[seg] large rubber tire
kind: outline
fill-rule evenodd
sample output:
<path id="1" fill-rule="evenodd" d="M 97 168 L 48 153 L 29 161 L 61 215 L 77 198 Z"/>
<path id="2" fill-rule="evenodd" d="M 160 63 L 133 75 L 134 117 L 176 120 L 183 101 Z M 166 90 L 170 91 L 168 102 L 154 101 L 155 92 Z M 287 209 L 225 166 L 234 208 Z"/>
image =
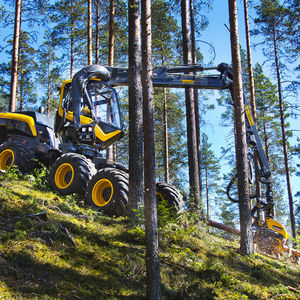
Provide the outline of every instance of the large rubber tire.
<path id="1" fill-rule="evenodd" d="M 49 177 L 49 185 L 53 190 L 58 192 L 63 195 L 67 195 L 75 193 L 82 195 L 84 195 L 87 184 L 90 179 L 96 172 L 96 170 L 92 162 L 84 156 L 79 154 L 73 153 L 64 154 L 57 159 L 50 170 Z"/>
<path id="2" fill-rule="evenodd" d="M 19 142 L 10 140 L 3 143 L 0 147 L 0 169 L 5 170 L 15 164 L 22 173 L 29 173 L 33 171 L 36 166 L 37 168 L 37 163 L 33 161 L 34 155 L 33 151 L 29 149 L 28 145 L 24 145 Z"/>
<path id="3" fill-rule="evenodd" d="M 89 182 L 87 186 L 86 193 L 86 198 L 87 202 L 100 210 L 104 211 L 108 215 L 122 216 L 126 215 L 127 211 L 128 195 L 129 186 L 128 181 L 128 174 L 121 170 L 113 168 L 103 168 L 98 171 L 92 178 Z"/>
<path id="4" fill-rule="evenodd" d="M 170 208 L 174 208 L 177 212 L 177 213 L 181 213 L 184 209 L 184 203 L 182 194 L 174 187 L 171 185 L 167 183 L 163 182 L 157 182 L 156 185 L 156 189 L 157 201 L 164 201 L 166 202 L 168 207 Z"/>

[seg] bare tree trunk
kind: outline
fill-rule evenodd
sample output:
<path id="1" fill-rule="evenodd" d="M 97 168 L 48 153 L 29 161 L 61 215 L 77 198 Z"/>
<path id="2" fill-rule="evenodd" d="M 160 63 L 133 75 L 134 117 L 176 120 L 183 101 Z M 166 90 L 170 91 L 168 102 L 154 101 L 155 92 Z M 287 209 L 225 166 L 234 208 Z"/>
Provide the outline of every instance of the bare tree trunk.
<path id="1" fill-rule="evenodd" d="M 73 0 L 71 0 L 71 54 L 70 65 L 71 63 L 70 70 L 70 75 L 71 79 L 73 77 L 74 67 L 74 21 Z"/>
<path id="2" fill-rule="evenodd" d="M 13 41 L 14 39 L 13 48 L 12 61 L 11 74 L 11 78 L 10 97 L 9 110 L 10 112 L 14 112 L 16 109 L 17 105 L 17 101 L 18 79 L 18 75 L 19 53 L 20 38 L 21 18 L 21 0 L 16 0 L 15 9 L 14 33 Z"/>
<path id="3" fill-rule="evenodd" d="M 273 28 L 273 33 L 274 55 L 275 61 L 277 80 L 278 94 L 280 114 L 282 141 L 284 157 L 285 169 L 287 185 L 287 189 L 289 201 L 290 216 L 292 235 L 295 240 L 297 236 L 295 220 L 295 216 L 293 202 L 293 198 L 291 185 L 290 178 L 290 172 L 288 155 L 287 138 L 285 130 L 285 121 L 283 105 L 282 93 L 280 73 L 280 69 L 278 57 L 277 40 L 276 31 L 274 27 Z"/>
<path id="4" fill-rule="evenodd" d="M 201 210 L 199 199 L 200 198 L 199 187 L 199 169 L 198 164 L 197 141 L 196 133 L 195 110 L 195 106 L 193 94 L 193 89 L 187 88 L 185 89 L 186 109 L 187 133 L 188 152 L 189 172 L 189 176 L 190 194 L 191 202 L 197 210 Z M 185 64 L 189 64 L 192 62 L 191 47 L 190 27 L 189 16 L 190 18 L 189 9 L 189 4 L 188 0 L 181 0 L 181 11 L 182 25 L 183 47 L 183 59 Z"/>
<path id="5" fill-rule="evenodd" d="M 97 0 L 96 7 L 96 25 L 95 42 L 95 63 L 98 64 L 99 64 L 99 35 L 100 25 L 99 27 L 100 19 L 100 0 Z"/>
<path id="6" fill-rule="evenodd" d="M 110 0 L 110 8 L 109 27 L 109 45 L 108 60 L 108 64 L 109 66 L 113 66 L 114 64 L 114 48 L 115 34 L 114 29 L 115 5 L 115 0 Z M 114 149 L 116 153 L 116 144 L 114 144 L 114 145 L 107 148 L 106 153 L 106 158 L 109 162 L 110 159 L 111 161 L 114 160 Z"/>
<path id="7" fill-rule="evenodd" d="M 166 88 L 163 88 L 164 98 L 163 118 L 164 141 L 164 178 L 166 183 L 169 183 L 169 159 L 168 133 L 168 120 L 167 101 L 167 92 Z"/>
<path id="8" fill-rule="evenodd" d="M 241 63 L 239 42 L 237 13 L 236 0 L 229 0 L 230 33 L 233 71 L 233 88 L 234 110 L 236 137 L 235 146 L 236 144 L 236 165 L 238 177 L 238 189 L 239 203 L 240 221 L 241 237 L 240 248 L 241 252 L 248 255 L 253 253 L 253 240 L 251 226 L 251 214 L 250 203 L 249 186 L 248 155 L 246 136 L 246 131 L 244 109 Z"/>
<path id="9" fill-rule="evenodd" d="M 200 135 L 201 137 L 200 126 L 199 104 L 199 102 L 198 89 L 194 88 L 193 91 L 194 94 L 195 110 L 196 134 L 197 144 L 198 166 L 199 164 L 199 195 L 200 207 L 202 207 L 202 176 L 201 155 L 201 142 Z M 196 42 L 195 37 L 194 10 L 194 1 L 190 0 L 190 8 L 191 30 L 191 35 L 192 57 L 192 63 L 195 64 L 197 63 Z"/>
<path id="10" fill-rule="evenodd" d="M 156 299 L 160 299 L 160 271 L 158 249 L 158 233 L 157 214 L 156 191 L 155 160 L 154 126 L 153 111 L 153 94 L 152 71 L 152 57 L 151 34 L 151 0 L 145 0 L 141 2 L 142 22 L 142 68 L 143 98 L 144 142 L 144 160 L 145 194 L 144 198 L 145 204 L 144 208 L 145 216 L 146 259 L 147 281 L 147 299 L 155 300 Z"/>
<path id="11" fill-rule="evenodd" d="M 88 65 L 91 65 L 93 63 L 92 60 L 92 0 L 88 0 L 88 24 L 87 28 L 88 34 Z"/>
<path id="12" fill-rule="evenodd" d="M 246 34 L 247 54 L 247 59 L 249 75 L 250 95 L 250 99 L 252 115 L 255 123 L 257 118 L 256 109 L 255 88 L 253 70 L 252 62 L 251 45 L 250 39 L 248 11 L 248 5 L 247 0 L 244 0 L 244 10 L 245 26 Z M 255 173 L 256 194 L 260 197 L 261 197 L 261 186 L 259 178 L 259 174 Z M 257 156 L 257 161 L 259 161 L 258 158 Z"/>
<path id="13" fill-rule="evenodd" d="M 21 66 L 20 71 L 20 84 L 18 84 L 19 92 L 19 100 L 20 98 L 19 105 L 19 111 L 23 111 L 23 98 L 24 100 L 23 95 L 24 94 L 23 91 L 24 86 L 23 83 L 23 71 Z M 16 109 L 14 110 L 17 110 L 17 106 Z M 22 61 L 22 56 L 21 59 Z"/>
<path id="14" fill-rule="evenodd" d="M 248 14 L 248 7 L 247 0 L 244 0 L 244 8 L 245 24 L 246 34 L 247 54 L 247 58 L 249 74 L 250 92 L 250 99 L 252 115 L 254 119 L 255 123 L 257 118 L 256 113 L 256 107 L 255 90 L 254 79 L 252 61 L 251 46 L 249 29 Z"/>
<path id="15" fill-rule="evenodd" d="M 140 29 L 139 0 L 128 0 L 128 6 L 129 38 L 128 42 L 129 46 L 129 83 L 128 87 L 129 97 L 129 185 L 128 214 L 133 215 L 133 209 L 137 209 L 139 203 L 143 203 L 143 124 L 142 90 L 141 79 L 141 52 Z"/>
<path id="16" fill-rule="evenodd" d="M 265 151 L 268 163 L 270 163 L 269 152 L 268 133 L 267 135 L 266 124 L 264 120 L 263 122 L 263 127 L 264 135 L 264 139 Z"/>
<path id="17" fill-rule="evenodd" d="M 51 62 L 51 45 L 49 45 L 48 52 L 49 57 L 48 60 L 48 66 L 47 83 L 47 95 L 46 112 L 47 116 L 49 116 L 50 112 L 50 81 Z"/>
<path id="18" fill-rule="evenodd" d="M 110 9 L 109 28 L 109 45 L 108 62 L 109 66 L 113 66 L 114 64 L 114 56 L 115 38 L 115 19 L 114 21 L 115 15 L 115 0 L 110 0 Z"/>

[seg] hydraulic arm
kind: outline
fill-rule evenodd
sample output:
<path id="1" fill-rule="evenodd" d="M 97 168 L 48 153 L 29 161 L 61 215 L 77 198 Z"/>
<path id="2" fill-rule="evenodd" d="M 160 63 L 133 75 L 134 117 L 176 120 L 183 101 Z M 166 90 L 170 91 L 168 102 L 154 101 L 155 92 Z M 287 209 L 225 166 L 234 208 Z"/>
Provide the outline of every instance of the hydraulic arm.
<path id="1" fill-rule="evenodd" d="M 83 131 L 81 127 L 88 126 L 88 131 L 94 131 L 94 141 L 90 145 L 98 145 L 102 144 L 104 148 L 111 144 L 123 135 L 121 125 L 117 127 L 116 117 L 117 115 L 116 110 L 112 110 L 111 99 L 117 97 L 113 87 L 116 86 L 128 86 L 128 69 L 124 68 L 96 65 L 85 67 L 75 75 L 71 83 L 73 113 L 69 112 L 70 102 L 66 101 L 62 95 L 61 97 L 58 115 L 58 120 L 63 120 L 59 123 L 58 130 L 61 130 L 64 118 L 74 122 L 70 131 L 80 132 L 81 136 L 72 133 L 70 136 L 76 136 L 76 141 L 83 140 L 88 141 L 89 139 Z M 249 154 L 249 161 L 254 162 L 256 172 L 259 181 L 266 186 L 265 200 L 260 199 L 259 195 L 252 196 L 257 202 L 252 211 L 255 220 L 254 224 L 256 229 L 268 228 L 281 245 L 282 240 L 289 236 L 281 224 L 273 220 L 274 214 L 274 207 L 270 167 L 254 122 L 245 93 L 244 94 L 244 102 L 246 125 L 247 142 L 251 150 Z M 215 67 L 206 68 L 198 64 L 192 65 L 168 66 L 161 66 L 153 69 L 153 83 L 154 87 L 184 88 L 189 88 L 223 90 L 228 89 L 233 96 L 233 84 L 232 69 L 230 65 L 222 63 Z M 230 196 L 230 190 L 234 182 L 237 178 L 235 176 L 228 185 L 227 192 L 228 198 L 235 202 L 239 202 Z M 99 115 L 99 107 L 104 104 L 107 104 L 106 112 Z M 97 85 L 94 81 L 104 86 L 92 89 L 92 87 Z M 108 119 L 103 123 L 103 115 Z M 206 74 L 212 71 L 217 74 Z M 69 132 L 65 129 L 67 136 Z M 97 133 L 93 128 L 98 129 Z M 86 117 L 86 112 L 88 112 L 88 117 Z"/>

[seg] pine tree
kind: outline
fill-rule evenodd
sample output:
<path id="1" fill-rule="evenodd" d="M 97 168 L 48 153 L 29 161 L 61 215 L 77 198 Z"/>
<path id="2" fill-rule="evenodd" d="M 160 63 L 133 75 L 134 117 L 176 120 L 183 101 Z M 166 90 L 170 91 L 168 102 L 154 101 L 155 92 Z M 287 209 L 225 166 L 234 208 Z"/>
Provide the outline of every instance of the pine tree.
<path id="1" fill-rule="evenodd" d="M 128 57 L 129 55 L 129 83 L 128 87 L 129 99 L 129 184 L 128 211 L 129 215 L 133 215 L 133 209 L 137 209 L 139 203 L 143 203 L 143 130 L 142 125 L 143 121 L 142 95 L 141 74 L 141 52 L 140 29 L 139 0 L 128 0 L 128 7 L 129 33 L 128 39 L 129 49 Z"/>
<path id="2" fill-rule="evenodd" d="M 235 126 L 235 130 L 236 158 L 236 162 L 238 181 L 239 209 L 240 213 L 241 243 L 240 250 L 245 254 L 249 254 L 253 253 L 253 243 L 251 225 L 250 197 L 249 192 L 249 185 L 248 154 L 246 138 L 246 132 L 244 110 L 241 63 L 240 55 L 239 42 L 237 18 L 237 13 L 236 0 L 229 0 L 230 33 L 233 71 L 233 94 L 234 104 Z"/>
<path id="3" fill-rule="evenodd" d="M 202 159 L 201 163 L 202 167 L 202 177 L 204 182 L 205 190 L 207 214 L 207 219 L 211 218 L 210 217 L 210 208 L 212 200 L 212 194 L 216 192 L 218 188 L 218 182 L 220 181 L 219 174 L 220 166 L 217 159 L 214 154 L 211 148 L 212 144 L 208 142 L 208 137 L 204 132 L 202 135 L 202 139 L 201 143 L 202 147 L 201 159 Z"/>
<path id="4" fill-rule="evenodd" d="M 36 50 L 30 46 L 29 41 L 29 35 L 25 32 L 21 32 L 19 56 L 19 80 L 18 89 L 19 93 L 18 110 L 22 111 L 31 107 L 32 108 L 37 102 L 37 95 L 35 87 L 33 83 L 34 72 L 37 68 L 37 64 L 34 58 L 36 54 Z"/>
<path id="5" fill-rule="evenodd" d="M 38 80 L 40 83 L 44 92 L 42 97 L 41 102 L 46 108 L 46 113 L 48 116 L 53 115 L 57 108 L 57 92 L 55 86 L 60 80 L 60 68 L 56 65 L 57 57 L 55 54 L 55 46 L 54 41 L 49 30 L 46 30 L 45 35 L 45 40 L 43 44 L 39 47 L 38 52 L 38 63 L 39 61 L 37 76 L 38 74 Z"/>
<path id="6" fill-rule="evenodd" d="M 285 171 L 290 212 L 291 228 L 293 237 L 296 238 L 295 217 L 291 182 L 290 177 L 290 170 L 288 152 L 288 146 L 286 130 L 286 122 L 284 98 L 284 91 L 282 74 L 283 68 L 282 62 L 284 51 L 287 46 L 291 44 L 285 32 L 286 27 L 284 25 L 287 21 L 288 15 L 286 12 L 286 8 L 277 1 L 265 0 L 261 0 L 257 6 L 255 7 L 258 18 L 255 19 L 255 22 L 259 28 L 253 33 L 262 35 L 264 38 L 265 52 L 265 56 L 273 58 L 276 73 L 278 96 L 278 101 L 280 116 L 281 136 L 284 158 Z"/>
<path id="7" fill-rule="evenodd" d="M 17 106 L 17 99 L 18 79 L 18 75 L 19 53 L 20 36 L 21 26 L 21 7 L 22 3 L 21 0 L 17 0 L 15 4 L 15 15 L 14 30 L 12 59 L 11 74 L 11 81 L 10 98 L 9 111 L 13 112 L 16 110 Z"/>
<path id="8" fill-rule="evenodd" d="M 141 6 L 142 15 L 141 19 L 142 27 L 142 75 L 143 97 L 143 118 L 144 140 L 144 164 L 145 190 L 144 201 L 145 205 L 144 209 L 145 217 L 146 258 L 147 282 L 147 299 L 160 299 L 160 273 L 158 247 L 158 229 L 157 214 L 156 191 L 155 160 L 154 128 L 153 99 L 152 65 L 151 29 L 151 0 L 143 0 Z"/>
<path id="9" fill-rule="evenodd" d="M 198 158 L 196 130 L 195 113 L 195 104 L 192 89 L 187 88 L 185 89 L 186 109 L 187 135 L 188 154 L 189 168 L 189 176 L 190 194 L 191 202 L 196 210 L 202 210 L 202 206 L 200 202 L 199 175 L 199 169 Z M 188 0 L 181 0 L 181 11 L 182 33 L 183 60 L 184 64 L 190 64 L 192 61 L 192 53 L 190 31 L 190 21 L 189 4 Z"/>

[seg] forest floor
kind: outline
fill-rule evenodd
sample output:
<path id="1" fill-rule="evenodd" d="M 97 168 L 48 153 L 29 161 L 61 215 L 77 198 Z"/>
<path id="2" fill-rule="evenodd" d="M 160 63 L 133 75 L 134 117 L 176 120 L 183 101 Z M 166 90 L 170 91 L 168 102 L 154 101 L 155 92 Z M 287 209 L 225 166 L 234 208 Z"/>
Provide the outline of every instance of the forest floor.
<path id="1" fill-rule="evenodd" d="M 0 173 L 0 299 L 145 299 L 145 286 L 146 282 L 144 232 L 142 220 L 129 221 L 124 217 L 112 218 L 90 209 L 78 196 L 61 197 L 50 191 L 45 182 L 45 174 L 34 176 L 21 176 L 14 172 L 10 171 L 6 173 Z M 222 238 L 220 233 L 208 233 L 206 226 L 184 215 L 174 223 L 164 217 L 160 219 L 159 237 L 162 299 L 300 299 L 300 266 L 294 264 L 287 258 L 277 259 L 259 254 L 244 256 L 239 253 L 238 242 L 229 237 Z M 40 212 L 46 212 L 40 216 L 29 216 Z"/>

